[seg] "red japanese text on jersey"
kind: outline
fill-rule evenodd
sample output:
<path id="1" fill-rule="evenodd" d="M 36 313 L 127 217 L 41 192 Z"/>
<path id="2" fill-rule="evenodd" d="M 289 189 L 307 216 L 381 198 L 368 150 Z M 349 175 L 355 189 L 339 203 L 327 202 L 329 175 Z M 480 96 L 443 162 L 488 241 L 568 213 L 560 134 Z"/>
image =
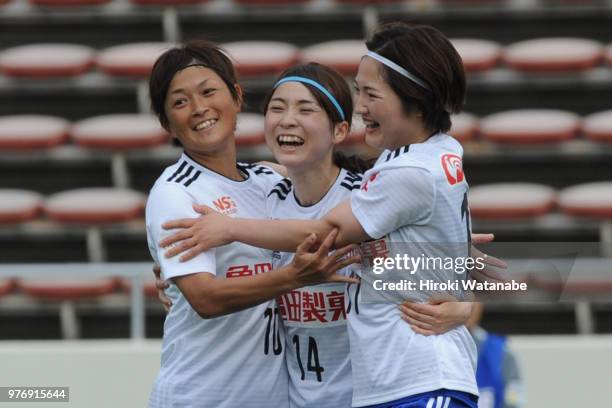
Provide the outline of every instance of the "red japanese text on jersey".
<path id="1" fill-rule="evenodd" d="M 312 288 L 308 287 L 292 291 L 277 298 L 280 313 L 283 319 L 288 326 L 300 326 L 304 327 L 313 326 L 325 326 L 345 324 L 346 318 L 344 295 L 344 291 L 333 288 Z"/>
<path id="2" fill-rule="evenodd" d="M 226 272 L 226 278 L 233 278 L 251 276 L 267 272 L 272 270 L 272 264 L 269 262 L 265 263 L 260 263 L 252 265 L 233 265 L 228 268 Z"/>

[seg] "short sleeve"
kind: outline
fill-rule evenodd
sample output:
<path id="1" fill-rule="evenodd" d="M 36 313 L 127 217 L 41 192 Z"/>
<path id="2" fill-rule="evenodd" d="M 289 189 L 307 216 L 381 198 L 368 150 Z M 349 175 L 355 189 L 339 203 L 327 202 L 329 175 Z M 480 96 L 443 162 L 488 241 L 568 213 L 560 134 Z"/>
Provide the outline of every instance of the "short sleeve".
<path id="1" fill-rule="evenodd" d="M 351 195 L 351 210 L 367 234 L 374 239 L 378 239 L 399 228 L 408 225 L 422 225 L 427 223 L 432 214 L 436 196 L 434 178 L 428 170 L 417 167 L 401 167 L 378 170 L 374 169 L 367 172 L 359 190 L 354 190 Z"/>
<path id="2" fill-rule="evenodd" d="M 196 200 L 180 187 L 168 184 L 158 184 L 152 190 L 147 201 L 146 212 L 146 222 L 148 246 L 153 259 L 161 266 L 163 278 L 167 279 L 202 272 L 216 274 L 216 262 L 214 249 L 209 250 L 186 262 L 179 262 L 180 255 L 168 259 L 164 255 L 166 248 L 159 248 L 159 242 L 172 234 L 177 230 L 163 230 L 162 224 L 171 220 L 183 218 L 194 218 L 198 216 L 192 207 Z"/>

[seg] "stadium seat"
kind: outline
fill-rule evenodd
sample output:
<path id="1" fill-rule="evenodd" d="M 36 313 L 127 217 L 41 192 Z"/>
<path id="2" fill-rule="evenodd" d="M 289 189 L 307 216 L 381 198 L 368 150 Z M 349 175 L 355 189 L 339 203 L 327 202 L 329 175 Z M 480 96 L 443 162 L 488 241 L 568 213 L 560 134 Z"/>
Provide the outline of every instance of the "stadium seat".
<path id="1" fill-rule="evenodd" d="M 144 77 L 148 76 L 154 63 L 161 54 L 173 45 L 169 43 L 159 42 L 142 42 L 125 44 L 109 47 L 102 50 L 97 54 L 96 60 L 96 64 L 99 69 L 106 74 L 113 76 L 127 76 Z"/>
<path id="2" fill-rule="evenodd" d="M 526 218 L 540 216 L 546 214 L 554 207 L 555 203 L 556 194 L 555 190 L 547 186 L 537 184 L 525 183 L 496 183 L 485 185 L 477 186 L 470 189 L 468 199 L 471 216 L 475 218 L 502 220 L 511 220 L 519 218 Z"/>
<path id="3" fill-rule="evenodd" d="M 365 143 L 365 126 L 362 119 L 362 115 L 354 115 L 352 119 L 352 123 L 350 131 L 348 135 L 342 143 L 344 145 L 357 144 L 361 144 Z"/>
<path id="4" fill-rule="evenodd" d="M 559 205 L 562 211 L 570 215 L 588 217 L 600 219 L 612 219 L 612 182 L 599 182 L 587 183 L 569 187 L 561 191 L 559 195 Z"/>
<path id="5" fill-rule="evenodd" d="M 292 5 L 306 3 L 312 0 L 233 0 L 232 2 L 244 5 L 263 6 L 267 5 L 282 6 L 288 6 Z"/>
<path id="6" fill-rule="evenodd" d="M 232 42 L 222 44 L 222 48 L 227 51 L 234 61 L 237 71 L 242 75 L 248 76 L 265 75 L 275 75 L 299 61 L 299 49 L 293 45 L 288 43 L 268 41 L 244 41 L 242 42 Z"/>
<path id="7" fill-rule="evenodd" d="M 491 41 L 479 39 L 461 38 L 451 39 L 452 43 L 461 57 L 462 59 L 465 70 L 469 72 L 476 72 L 485 71 L 493 68 L 497 65 L 501 58 L 502 52 L 501 47 L 498 43 Z"/>
<path id="8" fill-rule="evenodd" d="M 26 190 L 8 189 L 0 189 L 0 223 L 18 223 L 28 221 L 36 218 L 41 212 L 43 204 L 43 197 L 38 193 Z"/>
<path id="9" fill-rule="evenodd" d="M 536 109 L 527 109 L 525 110 L 515 110 L 497 113 L 485 117 L 480 120 L 480 132 L 485 139 L 495 142 L 506 143 L 527 144 L 565 141 L 575 137 L 580 127 L 580 117 L 574 113 L 558 110 Z"/>
<path id="10" fill-rule="evenodd" d="M 357 71 L 360 60 L 367 51 L 364 41 L 355 39 L 356 40 L 342 40 L 325 42 L 313 45 L 302 49 L 301 58 L 303 62 L 317 62 L 328 66 L 336 70 L 345 75 L 355 75 Z"/>
<path id="11" fill-rule="evenodd" d="M 54 7 L 64 7 L 93 6 L 100 5 L 109 3 L 113 0 L 28 0 L 33 5 L 39 6 Z"/>
<path id="12" fill-rule="evenodd" d="M 515 43 L 507 46 L 504 53 L 504 61 L 512 68 L 520 71 L 535 72 L 545 72 L 578 71 L 590 69 L 600 63 L 603 55 L 603 46 L 597 41 L 579 38 L 541 38 Z"/>
<path id="13" fill-rule="evenodd" d="M 9 294 L 14 290 L 15 286 L 15 281 L 12 279 L 2 279 L 4 280 L 0 280 L 0 296 L 3 296 Z"/>
<path id="14" fill-rule="evenodd" d="M 81 146 L 90 148 L 111 149 L 119 150 L 151 147 L 166 143 L 169 138 L 168 134 L 160 125 L 156 117 L 148 114 L 111 114 L 85 119 L 75 123 L 72 127 L 70 133 L 75 143 Z"/>
<path id="15" fill-rule="evenodd" d="M 588 116 L 583 119 L 582 128 L 582 132 L 587 139 L 599 142 L 612 142 L 612 110 L 609 110 L 601 112 L 595 113 Z"/>
<path id="16" fill-rule="evenodd" d="M 86 148 L 99 149 L 109 149 L 114 151 L 111 160 L 111 169 L 113 177 L 113 186 L 121 188 L 130 188 L 130 178 L 125 150 L 147 148 L 157 146 L 167 143 L 169 136 L 165 130 L 161 127 L 156 117 L 148 114 L 112 114 L 89 118 L 75 123 L 71 130 L 71 136 L 75 143 Z"/>
<path id="17" fill-rule="evenodd" d="M 129 190 L 109 188 L 84 188 L 57 193 L 45 199 L 44 208 L 46 214 L 49 219 L 62 223 L 90 224 L 97 225 L 135 220 L 140 217 L 144 208 L 145 198 L 143 194 Z"/>
<path id="18" fill-rule="evenodd" d="M 461 142 L 469 141 L 475 138 L 479 128 L 478 119 L 476 116 L 469 113 L 462 112 L 462 113 L 455 115 L 451 116 L 452 125 L 449 134 Z"/>
<path id="19" fill-rule="evenodd" d="M 157 299 L 157 289 L 155 286 L 155 281 L 153 277 L 150 279 L 145 279 L 143 283 L 144 285 L 143 290 L 146 297 L 153 298 Z M 119 285 L 122 291 L 129 293 L 131 292 L 132 284 L 130 280 L 125 278 L 123 279 L 119 279 Z"/>
<path id="20" fill-rule="evenodd" d="M 62 144 L 68 139 L 70 124 L 67 120 L 58 117 L 38 115 L 12 115 L 10 116 L 0 116 L 0 150 L 28 150 L 48 148 Z"/>
<path id="21" fill-rule="evenodd" d="M 206 3 L 210 0 L 129 0 L 133 4 L 143 6 L 178 6 L 194 4 Z"/>
<path id="22" fill-rule="evenodd" d="M 80 327 L 77 316 L 75 305 L 75 301 L 95 299 L 116 292 L 118 285 L 116 278 L 109 278 L 95 279 L 82 276 L 72 276 L 68 279 L 53 279 L 21 278 L 17 279 L 17 288 L 25 294 L 36 299 L 44 301 L 53 301 L 60 302 L 60 320 L 62 336 L 65 339 L 76 339 L 80 337 Z"/>
<path id="23" fill-rule="evenodd" d="M 264 115 L 253 113 L 240 113 L 237 119 L 236 134 L 236 144 L 239 146 L 251 146 L 263 144 L 265 143 L 264 128 Z"/>
<path id="24" fill-rule="evenodd" d="M 612 65 L 612 43 L 611 43 L 606 47 L 605 56 L 606 60 L 609 65 Z"/>
<path id="25" fill-rule="evenodd" d="M 70 44 L 50 43 L 52 44 L 32 44 L 14 47 L 3 50 L 0 54 L 0 71 L 7 76 L 18 77 L 47 77 L 70 76 L 77 76 L 84 73 L 90 69 L 94 61 L 94 50 L 90 47 L 82 45 Z"/>

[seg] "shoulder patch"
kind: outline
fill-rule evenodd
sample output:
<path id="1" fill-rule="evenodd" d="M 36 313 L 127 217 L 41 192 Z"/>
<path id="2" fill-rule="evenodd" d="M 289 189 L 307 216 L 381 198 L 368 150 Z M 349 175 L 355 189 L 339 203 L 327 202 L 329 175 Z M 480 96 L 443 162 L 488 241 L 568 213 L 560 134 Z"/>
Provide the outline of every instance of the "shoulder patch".
<path id="1" fill-rule="evenodd" d="M 361 185 L 361 182 L 363 178 L 362 174 L 347 172 L 347 173 L 342 181 L 340 185 L 343 187 L 347 188 L 349 190 L 359 189 Z"/>
<path id="2" fill-rule="evenodd" d="M 275 185 L 270 192 L 267 197 L 274 195 L 272 194 L 276 194 L 280 200 L 285 200 L 290 192 L 291 192 L 292 186 L 292 182 L 287 178 L 285 178 Z"/>
<path id="3" fill-rule="evenodd" d="M 185 187 L 189 187 L 200 175 L 201 173 L 200 169 L 194 172 L 194 166 L 188 164 L 187 161 L 183 161 L 176 170 L 166 181 L 184 185 Z"/>

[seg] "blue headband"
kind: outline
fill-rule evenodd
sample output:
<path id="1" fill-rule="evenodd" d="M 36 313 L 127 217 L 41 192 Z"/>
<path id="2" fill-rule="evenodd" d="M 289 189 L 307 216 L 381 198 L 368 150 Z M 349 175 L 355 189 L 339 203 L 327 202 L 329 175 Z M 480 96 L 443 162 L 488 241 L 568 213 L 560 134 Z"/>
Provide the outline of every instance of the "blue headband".
<path id="1" fill-rule="evenodd" d="M 340 115 L 341 118 L 344 122 L 345 118 L 345 115 L 340 105 L 333 95 L 325 88 L 317 82 L 311 79 L 305 77 L 297 76 L 289 76 L 281 79 L 273 85 L 273 89 L 277 88 L 280 85 L 287 82 L 297 82 L 304 83 L 310 85 L 314 87 L 322 93 L 329 99 Z"/>

